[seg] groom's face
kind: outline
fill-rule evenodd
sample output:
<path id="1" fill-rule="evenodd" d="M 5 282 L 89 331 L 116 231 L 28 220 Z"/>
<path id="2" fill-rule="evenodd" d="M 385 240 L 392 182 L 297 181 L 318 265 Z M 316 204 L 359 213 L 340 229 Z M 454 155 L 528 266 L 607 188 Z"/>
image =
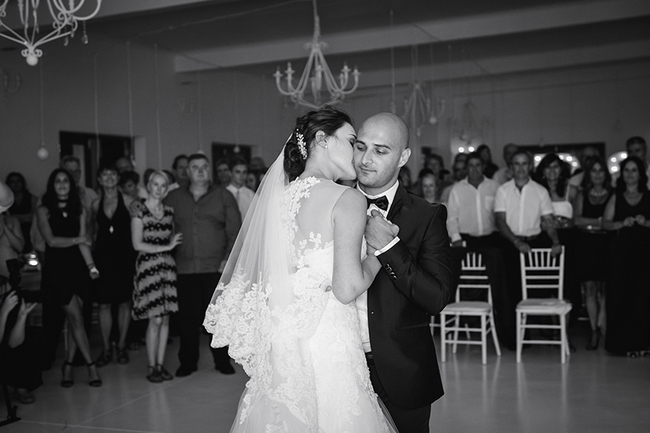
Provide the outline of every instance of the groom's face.
<path id="1" fill-rule="evenodd" d="M 400 169 L 408 160 L 410 150 L 406 148 L 395 129 L 387 122 L 371 118 L 362 125 L 354 146 L 354 163 L 358 181 L 367 193 L 374 195 L 381 193 L 392 186 L 398 178 Z"/>

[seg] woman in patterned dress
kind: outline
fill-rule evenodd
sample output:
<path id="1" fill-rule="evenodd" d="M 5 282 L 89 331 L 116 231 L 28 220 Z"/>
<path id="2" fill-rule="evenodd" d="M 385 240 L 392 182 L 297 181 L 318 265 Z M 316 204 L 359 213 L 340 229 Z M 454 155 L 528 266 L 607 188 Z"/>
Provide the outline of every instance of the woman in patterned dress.
<path id="1" fill-rule="evenodd" d="M 134 291 L 132 316 L 134 320 L 149 319 L 146 337 L 146 342 L 149 365 L 147 378 L 150 382 L 157 383 L 174 378 L 163 366 L 169 328 L 169 314 L 178 311 L 176 284 L 176 267 L 171 252 L 182 240 L 182 233 L 173 234 L 173 208 L 163 205 L 162 200 L 168 190 L 169 180 L 162 171 L 154 171 L 149 178 L 147 185 L 148 197 L 142 202 L 134 202 L 131 207 L 131 227 L 133 247 L 138 253 L 134 283 Z"/>

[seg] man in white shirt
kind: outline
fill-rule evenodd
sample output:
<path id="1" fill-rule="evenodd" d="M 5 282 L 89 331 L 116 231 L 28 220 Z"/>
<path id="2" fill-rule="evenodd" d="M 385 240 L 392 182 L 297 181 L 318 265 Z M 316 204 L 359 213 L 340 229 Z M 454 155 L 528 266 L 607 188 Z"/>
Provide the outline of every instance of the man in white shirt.
<path id="1" fill-rule="evenodd" d="M 484 176 L 483 171 L 484 164 L 478 153 L 471 153 L 467 159 L 467 177 L 458 181 L 451 188 L 447 205 L 448 211 L 447 227 L 453 247 L 461 247 L 465 241 L 468 247 L 482 247 L 485 242 L 489 238 L 493 239 L 496 228 L 494 220 L 494 203 L 496 192 L 499 187 L 497 182 Z M 495 242 L 488 242 L 490 246 L 495 246 Z"/>
<path id="2" fill-rule="evenodd" d="M 502 241 L 496 229 L 494 217 L 494 202 L 499 183 L 484 176 L 484 162 L 476 151 L 467 156 L 467 178 L 459 181 L 452 186 L 447 206 L 448 210 L 447 228 L 451 239 L 452 253 L 452 288 L 457 285 L 461 269 L 461 263 L 468 250 L 479 252 L 483 257 L 492 291 L 496 325 L 500 341 L 506 347 L 515 350 L 515 317 L 512 311 L 501 245 Z"/>
<path id="3" fill-rule="evenodd" d="M 550 196 L 545 188 L 530 178 L 530 174 L 532 167 L 532 156 L 524 150 L 518 150 L 514 155 L 512 161 L 513 179 L 500 186 L 497 191 L 494 206 L 496 226 L 505 239 L 503 251 L 505 263 L 509 270 L 508 274 L 508 287 L 513 308 L 521 298 L 521 285 L 519 253 L 528 253 L 533 248 L 552 248 L 552 254 L 557 255 L 562 251 L 557 232 L 550 223 L 553 212 Z M 514 308 L 512 314 L 514 318 Z"/>
<path id="4" fill-rule="evenodd" d="M 245 160 L 239 157 L 234 157 L 229 164 L 231 175 L 231 179 L 226 189 L 232 193 L 236 200 L 239 208 L 242 219 L 244 219 L 254 197 L 254 192 L 245 186 L 248 170 L 247 165 Z"/>

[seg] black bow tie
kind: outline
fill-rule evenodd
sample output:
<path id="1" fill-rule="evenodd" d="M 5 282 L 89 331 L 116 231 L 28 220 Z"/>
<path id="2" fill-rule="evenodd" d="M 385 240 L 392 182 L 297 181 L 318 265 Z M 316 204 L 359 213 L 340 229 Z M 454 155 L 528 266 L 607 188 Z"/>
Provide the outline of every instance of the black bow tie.
<path id="1" fill-rule="evenodd" d="M 389 202 L 386 196 L 382 196 L 372 199 L 366 196 L 367 200 L 367 204 L 369 208 L 371 204 L 375 204 L 380 210 L 387 211 L 389 203 Z"/>

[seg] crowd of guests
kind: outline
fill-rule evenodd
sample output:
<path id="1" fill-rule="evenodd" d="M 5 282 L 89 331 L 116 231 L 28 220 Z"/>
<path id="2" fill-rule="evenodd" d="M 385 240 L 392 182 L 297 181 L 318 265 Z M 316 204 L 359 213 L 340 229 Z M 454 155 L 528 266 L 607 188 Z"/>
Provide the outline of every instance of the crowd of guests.
<path id="1" fill-rule="evenodd" d="M 14 388 L 19 402 L 34 403 L 34 391 L 41 383 L 41 372 L 53 366 L 62 329 L 67 322 L 67 349 L 61 371 L 61 387 L 71 387 L 75 383 L 74 366 L 85 366 L 89 386 L 102 387 L 99 368 L 113 362 L 130 363 L 128 351 L 145 344 L 148 362 L 145 378 L 155 384 L 174 379 L 164 364 L 171 327 L 181 339 L 175 377 L 185 377 L 196 371 L 200 352 L 201 323 L 239 229 L 266 170 L 262 159 L 225 158 L 212 165 L 204 154 L 178 155 L 169 170 L 147 169 L 140 177 L 128 157 L 98 167 L 96 190 L 81 185 L 81 162 L 71 155 L 63 158 L 59 167 L 51 173 L 41 198 L 30 192 L 21 173 L 8 173 L 5 183 L 0 182 L 0 351 L 0 380 Z M 475 153 L 457 153 L 448 172 L 440 155 L 427 155 L 424 167 L 414 179 L 407 166 L 402 169 L 399 182 L 431 203 L 443 202 L 448 208 L 447 226 L 453 251 L 462 252 L 469 248 L 485 253 L 489 277 L 496 290 L 495 311 L 501 341 L 506 347 L 515 348 L 514 308 L 521 297 L 519 254 L 541 246 L 565 255 L 565 294 L 578 314 L 584 303 L 592 332 L 586 348 L 595 351 L 604 335 L 606 350 L 615 353 L 633 353 L 650 349 L 650 203 L 646 141 L 638 136 L 627 141 L 627 158 L 620 163 L 618 179 L 612 180 L 606 162 L 594 147 L 585 148 L 580 155 L 581 170 L 572 175 L 570 166 L 554 153 L 547 153 L 536 166 L 529 152 L 510 143 L 503 148 L 504 168 L 494 164 L 489 147 L 482 144 Z M 28 328 L 26 317 L 36 307 L 11 287 L 6 261 L 35 250 L 42 266 L 40 299 L 43 325 L 38 331 Z M 97 305 L 102 348 L 98 357 L 92 357 L 89 337 L 93 304 Z M 215 369 L 224 374 L 235 373 L 226 348 L 210 349 Z"/>
<path id="2" fill-rule="evenodd" d="M 482 144 L 475 153 L 455 155 L 451 179 L 445 178 L 443 160 L 435 154 L 428 157 L 415 183 L 410 183 L 410 173 L 405 171 L 400 179 L 415 192 L 428 200 L 445 203 L 448 209 L 448 230 L 452 246 L 479 250 L 485 256 L 492 285 L 498 287 L 495 302 L 496 317 L 502 343 L 512 349 L 515 339 L 514 308 L 522 296 L 518 256 L 535 248 L 551 248 L 554 255 L 565 253 L 565 296 L 574 306 L 571 317 L 573 323 L 585 311 L 591 327 L 591 335 L 585 349 L 596 350 L 604 336 L 606 349 L 613 353 L 637 355 L 650 349 L 650 273 L 647 265 L 650 261 L 650 199 L 648 177 L 647 145 L 643 137 L 631 137 L 626 144 L 627 158 L 619 163 L 617 179 L 612 179 L 606 162 L 595 147 L 586 147 L 579 156 L 582 169 L 572 174 L 570 164 L 552 152 L 542 156 L 536 167 L 532 155 L 512 144 L 504 146 L 503 156 L 508 166 L 499 168 L 492 162 L 489 148 Z M 456 254 L 457 262 L 463 255 Z"/>
<path id="3" fill-rule="evenodd" d="M 171 325 L 181 340 L 175 377 L 185 377 L 196 371 L 200 353 L 200 333 L 204 314 L 246 213 L 265 170 L 263 159 L 255 158 L 249 163 L 239 156 L 217 161 L 214 183 L 211 163 L 204 154 L 177 155 L 169 171 L 147 169 L 140 177 L 129 158 L 121 158 L 109 164 L 101 164 L 97 171 L 96 190 L 83 186 L 80 160 L 73 156 L 66 156 L 49 176 L 44 194 L 39 198 L 28 190 L 24 176 L 16 172 L 8 174 L 5 182 L 0 182 L 0 331 L 3 340 L 0 350 L 0 382 L 14 388 L 17 400 L 26 405 L 35 401 L 34 390 L 42 383 L 41 372 L 50 369 L 54 363 L 62 331 L 66 331 L 66 350 L 61 368 L 61 387 L 72 387 L 75 383 L 74 366 L 86 366 L 88 386 L 103 386 L 99 368 L 113 362 L 129 364 L 129 350 L 146 347 L 148 363 L 145 378 L 156 384 L 175 378 L 164 365 Z M 27 253 L 36 251 L 42 270 L 37 302 L 42 304 L 42 327 L 29 327 L 26 317 L 38 304 L 23 297 L 18 283 L 11 284 L 7 260 L 21 263 Z M 211 349 L 215 369 L 224 374 L 235 373 L 226 348 Z M 89 339 L 92 323 L 93 304 L 97 306 L 101 351 L 97 357 L 92 355 Z"/>

